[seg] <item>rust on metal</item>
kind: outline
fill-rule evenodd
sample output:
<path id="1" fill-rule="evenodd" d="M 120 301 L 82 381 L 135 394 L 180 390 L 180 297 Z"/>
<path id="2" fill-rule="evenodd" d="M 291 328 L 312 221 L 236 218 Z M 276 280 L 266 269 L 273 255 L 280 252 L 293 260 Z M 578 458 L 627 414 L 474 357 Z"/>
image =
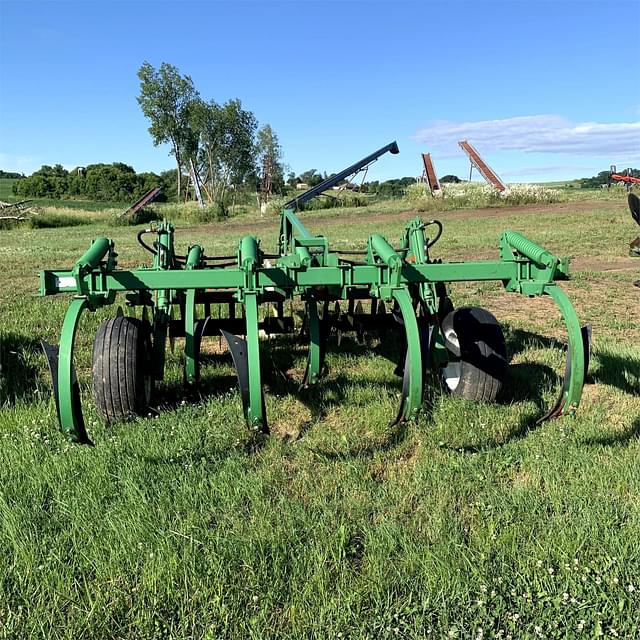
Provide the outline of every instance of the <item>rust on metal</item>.
<path id="1" fill-rule="evenodd" d="M 476 149 L 466 140 L 458 141 L 459 145 L 468 156 L 473 167 L 474 166 L 488 183 L 492 184 L 497 189 L 502 192 L 506 190 L 506 186 L 505 185 L 498 176 L 481 157 Z"/>

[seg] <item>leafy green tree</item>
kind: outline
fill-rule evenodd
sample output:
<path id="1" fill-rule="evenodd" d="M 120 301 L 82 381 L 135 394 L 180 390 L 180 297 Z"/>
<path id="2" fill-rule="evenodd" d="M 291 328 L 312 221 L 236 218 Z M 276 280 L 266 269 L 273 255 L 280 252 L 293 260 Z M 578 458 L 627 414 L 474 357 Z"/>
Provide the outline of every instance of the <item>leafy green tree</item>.
<path id="1" fill-rule="evenodd" d="M 439 179 L 440 183 L 459 183 L 462 181 L 461 180 L 458 176 L 450 174 L 448 174 Z"/>
<path id="2" fill-rule="evenodd" d="M 323 180 L 323 176 L 317 169 L 311 169 L 304 172 L 297 177 L 299 181 L 306 184 L 310 187 L 318 186 Z"/>
<path id="3" fill-rule="evenodd" d="M 282 151 L 277 136 L 268 123 L 258 130 L 256 147 L 257 153 L 257 160 L 260 184 L 260 191 L 264 200 L 267 201 L 273 192 L 280 193 L 284 190 L 284 170 L 282 164 Z"/>
<path id="4" fill-rule="evenodd" d="M 590 178 L 582 178 L 580 181 L 580 187 L 588 189 L 597 189 L 604 185 L 608 184 L 610 180 L 610 171 L 600 171 L 597 175 Z"/>
<path id="5" fill-rule="evenodd" d="M 207 191 L 212 200 L 216 202 L 223 202 L 231 185 L 239 186 L 255 174 L 255 147 L 254 140 L 257 122 L 253 112 L 243 109 L 240 99 L 233 99 L 220 106 L 214 101 L 207 103 L 200 101 L 192 119 L 193 131 L 197 134 L 198 148 L 198 166 L 205 170 L 200 172 L 200 176 L 203 180 Z"/>
<path id="6" fill-rule="evenodd" d="M 163 171 L 160 175 L 160 182 L 159 186 L 161 186 L 168 200 L 173 202 L 179 200 L 176 187 L 177 183 L 177 169 L 171 169 L 173 170 Z"/>
<path id="7" fill-rule="evenodd" d="M 151 123 L 149 130 L 155 146 L 165 143 L 169 143 L 176 162 L 177 193 L 179 198 L 182 191 L 182 170 L 185 162 L 194 154 L 197 147 L 197 140 L 191 125 L 192 114 L 201 101 L 190 77 L 181 75 L 176 67 L 167 63 L 162 63 L 157 71 L 149 62 L 144 62 L 138 72 L 140 83 L 140 94 L 137 99 L 145 116 Z"/>
<path id="8" fill-rule="evenodd" d="M 40 169 L 33 173 L 32 175 L 37 175 L 47 177 L 64 177 L 68 175 L 68 173 L 61 164 L 57 164 L 52 167 L 48 165 L 42 165 Z"/>

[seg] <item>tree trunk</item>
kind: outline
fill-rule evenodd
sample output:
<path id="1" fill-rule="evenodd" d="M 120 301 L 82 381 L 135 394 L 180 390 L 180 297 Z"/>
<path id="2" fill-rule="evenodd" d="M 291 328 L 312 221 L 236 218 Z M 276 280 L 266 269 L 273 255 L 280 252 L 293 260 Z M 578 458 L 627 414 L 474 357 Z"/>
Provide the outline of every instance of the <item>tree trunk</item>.
<path id="1" fill-rule="evenodd" d="M 180 202 L 181 194 L 181 168 L 180 155 L 178 151 L 176 150 L 175 154 L 177 166 L 177 201 Z"/>

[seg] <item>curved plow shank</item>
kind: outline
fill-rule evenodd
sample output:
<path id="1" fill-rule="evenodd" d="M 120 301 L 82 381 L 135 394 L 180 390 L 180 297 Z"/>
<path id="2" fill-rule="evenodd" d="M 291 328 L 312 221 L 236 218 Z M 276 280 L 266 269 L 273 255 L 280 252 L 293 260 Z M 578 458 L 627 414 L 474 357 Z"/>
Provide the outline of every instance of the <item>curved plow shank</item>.
<path id="1" fill-rule="evenodd" d="M 197 321 L 190 334 L 188 328 L 190 325 L 188 319 L 185 325 L 185 380 L 187 385 L 194 387 L 200 383 L 200 379 L 201 363 L 200 358 L 202 339 L 211 316 L 207 316 Z"/>
<path id="2" fill-rule="evenodd" d="M 189 289 L 186 294 L 186 298 L 184 314 L 184 324 L 185 338 L 184 355 L 185 359 L 184 366 L 184 377 L 185 381 L 188 385 L 193 386 L 197 384 L 199 379 L 199 359 L 196 347 L 196 338 L 195 334 L 196 330 L 195 315 L 195 289 Z"/>
<path id="3" fill-rule="evenodd" d="M 232 334 L 221 329 L 221 333 L 227 342 L 236 370 L 238 378 L 245 419 L 249 428 L 265 434 L 269 433 L 266 417 L 264 398 L 261 385 L 257 306 L 256 295 L 247 293 L 245 297 L 246 327 L 246 341 Z"/>
<path id="4" fill-rule="evenodd" d="M 579 405 L 588 369 L 590 355 L 591 325 L 581 327 L 575 311 L 566 295 L 560 288 L 554 286 L 547 288 L 546 292 L 554 299 L 560 309 L 568 331 L 568 348 L 563 381 L 559 395 L 555 403 L 547 413 L 537 421 L 537 425 L 550 419 L 566 414 L 573 415 Z"/>
<path id="5" fill-rule="evenodd" d="M 326 353 L 326 347 L 329 330 L 327 326 L 328 320 L 328 314 L 324 314 L 322 321 L 319 317 L 317 307 L 317 303 L 315 299 L 309 299 L 306 304 L 306 316 L 308 320 L 308 325 L 310 342 L 306 368 L 300 388 L 307 388 L 316 384 L 319 380 L 323 373 Z"/>
<path id="6" fill-rule="evenodd" d="M 60 347 L 58 348 L 43 341 L 42 345 L 52 377 L 54 395 L 59 423 L 63 432 L 69 441 L 80 444 L 93 444 L 87 434 L 82 411 L 79 386 L 73 363 L 73 352 L 77 327 L 81 313 L 88 305 L 87 299 L 74 299 L 66 313 L 61 334 Z"/>
<path id="7" fill-rule="evenodd" d="M 359 300 L 355 308 L 355 315 L 354 326 L 356 333 L 356 340 L 358 344 L 363 345 L 365 344 L 365 335 L 364 328 L 362 324 L 358 319 L 362 316 L 364 312 L 362 304 Z"/>
<path id="8" fill-rule="evenodd" d="M 628 193 L 628 204 L 633 220 L 640 226 L 640 198 L 634 193 Z"/>
<path id="9" fill-rule="evenodd" d="M 402 384 L 401 399 L 396 416 L 389 423 L 388 427 L 392 427 L 400 422 L 405 420 L 405 412 L 407 399 L 409 395 L 410 385 L 410 359 L 409 350 L 407 349 L 404 361 L 403 372 L 404 370 Z M 398 368 L 401 367 L 399 363 Z"/>
<path id="10" fill-rule="evenodd" d="M 417 418 L 422 404 L 423 384 L 423 360 L 421 338 L 416 316 L 408 290 L 404 289 L 393 290 L 393 297 L 398 305 L 398 310 L 401 316 L 405 331 L 407 343 L 407 350 L 404 363 L 403 382 L 400 405 L 396 417 L 390 422 L 389 426 L 405 421 Z"/>

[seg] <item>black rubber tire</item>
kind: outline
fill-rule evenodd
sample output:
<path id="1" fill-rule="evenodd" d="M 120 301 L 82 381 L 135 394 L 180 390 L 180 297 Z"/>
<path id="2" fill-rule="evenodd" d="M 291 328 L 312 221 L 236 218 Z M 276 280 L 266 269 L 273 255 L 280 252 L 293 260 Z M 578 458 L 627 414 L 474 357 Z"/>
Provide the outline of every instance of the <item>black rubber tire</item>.
<path id="1" fill-rule="evenodd" d="M 100 325 L 93 344 L 93 392 L 94 402 L 99 413 L 108 423 L 130 419 L 145 412 L 150 401 L 152 383 L 150 355 L 151 351 L 149 324 L 135 318 L 120 316 L 105 321 Z"/>
<path id="2" fill-rule="evenodd" d="M 443 369 L 444 386 L 453 394 L 469 400 L 491 402 L 495 401 L 505 379 L 507 370 L 507 359 L 505 339 L 499 323 L 489 311 L 478 307 L 461 307 L 447 314 L 441 325 L 447 349 L 453 356 L 454 368 Z M 456 369 L 455 360 L 460 367 Z M 455 376 L 456 371 L 460 376 Z"/>

